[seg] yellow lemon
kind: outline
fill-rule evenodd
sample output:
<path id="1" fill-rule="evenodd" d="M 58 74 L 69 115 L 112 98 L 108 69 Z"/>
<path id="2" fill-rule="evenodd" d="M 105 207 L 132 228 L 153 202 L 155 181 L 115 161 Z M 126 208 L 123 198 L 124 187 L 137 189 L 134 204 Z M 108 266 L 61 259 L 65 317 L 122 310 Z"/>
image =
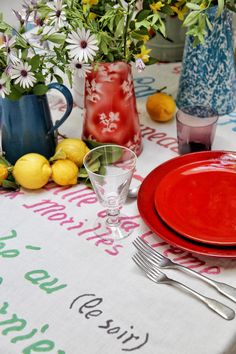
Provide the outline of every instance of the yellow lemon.
<path id="1" fill-rule="evenodd" d="M 0 186 L 2 183 L 2 181 L 8 177 L 8 173 L 7 166 L 3 164 L 0 163 Z"/>
<path id="2" fill-rule="evenodd" d="M 76 164 L 72 161 L 68 159 L 63 159 L 65 160 L 57 160 L 52 166 L 52 175 L 51 177 L 53 181 L 57 184 L 62 186 L 73 185 L 77 183 L 77 181 L 79 170 Z"/>
<path id="3" fill-rule="evenodd" d="M 59 143 L 56 148 L 56 153 L 60 151 L 61 150 L 66 156 L 66 158 L 72 161 L 79 167 L 81 167 L 83 163 L 83 159 L 85 155 L 89 150 L 89 149 L 85 143 L 80 139 L 72 138 L 66 138 Z"/>
<path id="4" fill-rule="evenodd" d="M 174 99 L 169 95 L 165 93 L 161 92 L 158 92 L 148 97 L 146 103 L 146 109 L 151 119 L 158 122 L 165 122 L 170 120 L 173 118 L 176 108 L 176 104 Z"/>
<path id="5" fill-rule="evenodd" d="M 43 187 L 48 181 L 51 175 L 51 168 L 49 163 L 47 159 L 43 156 L 39 154 L 35 153 L 28 153 L 19 158 L 16 162 L 13 169 L 13 175 L 16 180 L 22 187 L 30 189 L 37 189 Z"/>

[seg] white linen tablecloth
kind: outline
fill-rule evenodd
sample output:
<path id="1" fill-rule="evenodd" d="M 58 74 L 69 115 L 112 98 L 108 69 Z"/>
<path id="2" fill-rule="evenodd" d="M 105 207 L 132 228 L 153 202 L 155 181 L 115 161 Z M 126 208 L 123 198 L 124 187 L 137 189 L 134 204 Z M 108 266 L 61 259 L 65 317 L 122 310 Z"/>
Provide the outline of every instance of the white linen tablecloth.
<path id="1" fill-rule="evenodd" d="M 43 190 L 12 192 L 0 190 L 1 213 L 0 221 L 0 354 L 9 354 L 46 352 L 61 354 L 118 354 L 124 352 L 136 352 L 142 354 L 236 354 L 236 319 L 228 322 L 209 310 L 194 298 L 170 286 L 154 284 L 144 276 L 131 259 L 135 251 L 132 242 L 139 235 L 169 257 L 219 281 L 227 282 L 236 287 L 236 260 L 226 260 L 196 255 L 161 242 L 162 240 L 151 232 L 140 217 L 135 199 L 128 199 L 122 211 L 128 215 L 127 226 L 133 228 L 132 236 L 119 242 L 97 237 L 91 225 L 98 213 L 104 214 L 104 210 L 96 200 L 94 193 L 81 184 L 68 189 L 49 184 Z M 141 74 L 134 73 L 139 112 L 143 135 L 143 153 L 138 157 L 136 176 L 133 180 L 133 185 L 138 184 L 154 168 L 163 162 L 177 155 L 176 148 L 176 129 L 174 120 L 164 124 L 152 122 L 145 111 L 146 97 L 157 89 L 167 85 L 166 92 L 175 96 L 177 89 L 181 64 L 160 64 L 149 67 Z M 219 119 L 213 149 L 236 150 L 236 111 Z M 183 282 L 210 297 L 214 297 L 236 310 L 236 304 L 221 295 L 201 281 L 176 271 L 166 270 L 166 274 Z M 71 115 L 59 131 L 69 137 L 80 137 L 82 124 L 81 111 L 75 106 Z M 57 120 L 64 105 L 60 97 L 51 97 L 52 116 Z M 159 133 L 159 138 L 151 139 L 151 133 Z"/>

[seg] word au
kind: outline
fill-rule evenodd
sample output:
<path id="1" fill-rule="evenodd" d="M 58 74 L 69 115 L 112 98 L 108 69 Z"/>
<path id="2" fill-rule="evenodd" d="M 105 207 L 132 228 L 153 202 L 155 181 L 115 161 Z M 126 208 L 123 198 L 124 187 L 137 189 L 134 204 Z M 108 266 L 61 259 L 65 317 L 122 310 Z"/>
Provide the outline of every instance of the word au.
<path id="1" fill-rule="evenodd" d="M 5 318 L 1 319 L 2 315 L 8 315 L 7 311 L 9 306 L 8 302 L 4 302 L 0 309 L 0 330 L 3 336 L 13 336 L 10 340 L 11 344 L 22 343 L 27 340 L 27 346 L 20 352 L 24 354 L 29 354 L 39 352 L 50 352 L 55 349 L 55 345 L 54 341 L 48 339 L 32 338 L 35 337 L 42 336 L 48 330 L 49 326 L 48 324 L 43 325 L 40 329 L 34 328 L 33 329 L 27 328 L 28 324 L 26 320 L 18 317 L 15 313 L 5 319 Z M 56 353 L 59 354 L 66 354 L 65 350 L 57 350 Z M 31 343 L 29 345 L 29 339 Z"/>
<path id="2" fill-rule="evenodd" d="M 44 290 L 46 293 L 50 294 L 61 289 L 66 287 L 68 285 L 64 284 L 58 285 L 54 287 L 51 287 L 59 282 L 57 278 L 53 278 L 49 275 L 47 271 L 43 270 L 33 270 L 28 272 L 25 275 L 25 279 L 30 281 L 33 285 L 38 285 L 40 289 Z M 15 249 L 5 249 L 6 245 L 3 241 L 9 240 L 17 237 L 17 233 L 15 230 L 11 230 L 10 234 L 9 235 L 0 237 L 0 249 L 4 250 L 0 252 L 0 256 L 4 258 L 11 258 L 16 257 L 20 254 L 19 250 Z M 31 246 L 27 245 L 26 248 L 32 250 L 37 250 L 41 249 L 39 247 Z M 1 276 L 0 279 L 0 285 L 2 281 L 2 280 Z"/>
<path id="3" fill-rule="evenodd" d="M 131 328 L 125 330 L 115 323 L 113 319 L 110 318 L 96 326 L 110 336 L 113 336 L 114 340 L 121 345 L 121 351 L 126 351 L 130 352 L 141 348 L 148 343 L 149 337 L 149 333 L 147 333 L 142 337 L 133 333 L 134 325 L 128 326 Z M 100 317 L 104 312 L 98 307 L 102 304 L 103 300 L 101 297 L 98 297 L 94 294 L 82 294 L 75 298 L 70 305 L 71 310 L 74 306 L 74 305 L 78 306 L 78 313 L 84 316 L 85 319 L 89 320 L 92 318 Z"/>
<path id="4" fill-rule="evenodd" d="M 33 270 L 26 273 L 24 277 L 34 285 L 38 285 L 40 289 L 44 291 L 48 294 L 50 294 L 54 292 L 62 289 L 68 286 L 66 285 L 68 284 L 61 284 L 54 287 L 51 287 L 54 285 L 58 283 L 58 278 L 51 278 L 47 271 L 40 269 L 42 270 Z"/>

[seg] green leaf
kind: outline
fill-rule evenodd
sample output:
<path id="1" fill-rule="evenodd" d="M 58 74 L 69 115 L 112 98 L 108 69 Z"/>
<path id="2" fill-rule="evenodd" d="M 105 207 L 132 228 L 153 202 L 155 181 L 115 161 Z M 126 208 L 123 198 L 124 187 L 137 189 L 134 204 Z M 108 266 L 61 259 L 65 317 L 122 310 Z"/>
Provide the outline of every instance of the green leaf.
<path id="1" fill-rule="evenodd" d="M 99 146 L 110 145 L 112 144 L 110 143 L 103 143 L 92 140 L 87 139 L 83 139 L 83 140 L 90 150 L 91 149 L 92 149 Z"/>
<path id="2" fill-rule="evenodd" d="M 85 168 L 86 167 L 80 167 L 79 172 L 79 178 L 88 178 L 88 174 Z"/>
<path id="3" fill-rule="evenodd" d="M 105 55 L 109 54 L 108 53 L 108 49 L 107 45 L 105 41 L 102 41 L 100 44 L 100 48 Z"/>
<path id="4" fill-rule="evenodd" d="M 21 98 L 22 97 L 22 93 L 15 89 L 15 87 L 13 87 L 12 86 L 11 91 L 10 93 L 7 97 L 12 100 L 17 100 Z"/>
<path id="5" fill-rule="evenodd" d="M 62 44 L 64 43 L 66 38 L 66 34 L 62 33 L 56 33 L 52 34 L 48 36 L 47 35 L 47 40 L 54 43 L 58 44 Z"/>
<path id="6" fill-rule="evenodd" d="M 107 55 L 107 57 L 109 61 L 109 62 L 113 62 L 114 60 L 114 56 L 110 51 Z"/>
<path id="7" fill-rule="evenodd" d="M 222 12 L 224 8 L 225 2 L 224 0 L 218 0 L 218 6 L 217 13 L 217 17 L 219 17 Z"/>
<path id="8" fill-rule="evenodd" d="M 66 69 L 65 72 L 67 76 L 69 83 L 70 87 L 72 87 L 73 83 L 73 78 L 72 74 L 70 70 Z"/>
<path id="9" fill-rule="evenodd" d="M 41 73 L 37 73 L 36 72 L 35 77 L 37 80 L 37 82 L 45 82 L 45 78 L 43 74 Z"/>
<path id="10" fill-rule="evenodd" d="M 21 94 L 29 92 L 31 88 L 29 88 L 27 89 L 22 87 L 18 84 L 17 83 L 14 87 L 14 89 L 20 93 Z"/>
<path id="11" fill-rule="evenodd" d="M 15 182 L 14 181 L 10 181 L 6 179 L 7 180 L 4 180 L 2 181 L 2 185 L 0 185 L 4 188 L 8 189 L 15 190 L 19 189 L 19 185 Z"/>
<path id="12" fill-rule="evenodd" d="M 28 49 L 27 48 L 22 50 L 21 51 L 21 59 L 26 60 L 28 59 Z"/>
<path id="13" fill-rule="evenodd" d="M 37 70 L 38 66 L 39 68 L 40 60 L 40 56 L 38 55 L 34 55 L 36 56 L 33 56 L 29 62 L 29 65 L 31 65 L 31 70 L 33 71 Z"/>
<path id="14" fill-rule="evenodd" d="M 94 159 L 89 165 L 89 169 L 93 172 L 95 172 L 99 171 L 101 165 L 99 159 L 101 156 L 101 154 L 99 153 L 94 155 L 93 154 Z M 88 174 L 86 168 L 82 166 L 79 171 L 79 177 L 84 178 L 88 178 Z"/>
<path id="15" fill-rule="evenodd" d="M 158 61 L 158 59 L 153 57 L 149 57 L 148 63 L 147 61 L 145 64 L 146 65 L 148 65 L 146 66 L 156 64 Z"/>
<path id="16" fill-rule="evenodd" d="M 212 24 L 207 16 L 206 17 L 206 21 L 207 27 L 208 27 L 211 32 L 213 28 Z"/>
<path id="17" fill-rule="evenodd" d="M 123 35 L 124 29 L 124 18 L 122 17 L 119 21 L 117 26 L 116 29 L 115 33 L 115 37 L 119 37 L 119 36 Z"/>
<path id="18" fill-rule="evenodd" d="M 113 163 L 118 161 L 122 155 L 122 151 L 123 151 L 120 147 L 114 146 L 110 147 L 107 147 L 106 150 L 106 155 L 104 158 L 103 154 L 100 158 L 101 165 L 109 163 Z"/>
<path id="19" fill-rule="evenodd" d="M 37 84 L 33 89 L 33 93 L 36 95 L 42 95 L 46 94 L 46 93 L 48 90 L 48 86 L 43 84 Z"/>
<path id="20" fill-rule="evenodd" d="M 187 1 L 186 5 L 189 9 L 194 10 L 201 10 L 200 6 L 196 4 L 188 2 Z"/>
<path id="21" fill-rule="evenodd" d="M 9 30 L 9 27 L 6 23 L 2 22 L 0 24 L 0 31 L 3 32 L 5 32 L 8 28 Z"/>
<path id="22" fill-rule="evenodd" d="M 136 23 L 136 29 L 138 29 L 142 27 L 144 27 L 148 29 L 150 28 L 150 24 L 149 20 L 145 19 L 143 21 L 137 22 Z"/>
<path id="23" fill-rule="evenodd" d="M 163 36 L 164 38 L 166 35 L 166 30 L 164 22 L 161 20 L 160 20 L 159 24 L 159 28 L 158 26 L 160 32 Z"/>
<path id="24" fill-rule="evenodd" d="M 58 74 L 54 74 L 54 76 L 58 83 L 63 84 L 63 80 Z"/>
<path id="25" fill-rule="evenodd" d="M 92 185 L 89 178 L 84 178 L 86 179 L 82 178 L 79 177 L 79 182 L 81 180 L 86 186 L 92 189 L 93 189 Z"/>
<path id="26" fill-rule="evenodd" d="M 192 11 L 186 18 L 183 23 L 184 24 L 182 25 L 187 27 L 193 25 L 197 23 L 200 12 L 198 11 Z"/>
<path id="27" fill-rule="evenodd" d="M 106 170 L 105 166 L 101 166 L 99 170 L 99 174 L 101 175 L 105 175 L 106 174 Z"/>
<path id="28" fill-rule="evenodd" d="M 8 167 L 9 167 L 13 166 L 9 163 L 11 162 L 9 162 L 2 156 L 0 156 L 0 164 L 2 164 Z"/>
<path id="29" fill-rule="evenodd" d="M 144 10 L 146 9 L 143 10 L 137 13 L 139 14 L 136 15 L 136 19 L 139 23 L 139 21 L 143 21 L 145 19 L 152 13 L 151 10 Z"/>

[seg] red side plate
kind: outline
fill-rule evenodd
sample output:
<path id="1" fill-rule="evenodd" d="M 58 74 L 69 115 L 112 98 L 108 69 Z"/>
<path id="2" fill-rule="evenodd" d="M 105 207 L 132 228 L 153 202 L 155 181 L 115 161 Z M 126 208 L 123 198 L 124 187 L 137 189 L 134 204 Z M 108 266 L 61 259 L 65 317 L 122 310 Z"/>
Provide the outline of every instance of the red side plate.
<path id="1" fill-rule="evenodd" d="M 185 164 L 177 168 L 166 174 L 156 189 L 155 196 L 155 207 L 161 218 L 173 229 L 184 236 L 197 241 L 217 245 L 236 245 L 236 153 L 234 163 L 232 160 L 232 153 L 227 161 L 227 155 L 219 156 L 219 158 L 208 158 L 208 156 L 203 160 Z"/>

